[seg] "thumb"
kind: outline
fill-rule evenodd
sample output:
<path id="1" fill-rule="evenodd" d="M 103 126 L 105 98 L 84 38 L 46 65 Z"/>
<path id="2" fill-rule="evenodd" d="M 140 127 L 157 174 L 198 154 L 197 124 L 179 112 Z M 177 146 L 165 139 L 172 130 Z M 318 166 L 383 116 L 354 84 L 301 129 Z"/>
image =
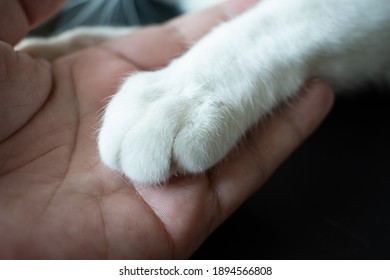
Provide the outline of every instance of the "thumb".
<path id="1" fill-rule="evenodd" d="M 30 120 L 43 105 L 47 99 L 51 90 L 52 84 L 52 80 L 50 68 L 48 62 L 34 59 L 25 54 L 15 52 L 11 46 L 5 43 L 0 42 L 0 68 L 0 142 L 2 142 L 21 128 Z"/>
<path id="2" fill-rule="evenodd" d="M 227 218 L 240 205 L 261 186 L 282 163 L 306 138 L 310 136 L 321 123 L 332 108 L 334 100 L 334 95 L 332 89 L 325 82 L 313 81 L 296 98 L 285 104 L 269 118 L 264 120 L 258 127 L 248 134 L 248 138 L 244 139 L 245 144 L 241 146 L 235 151 L 230 154 L 229 165 L 219 165 L 214 172 L 215 176 L 212 181 L 219 182 L 216 189 L 223 220 Z"/>

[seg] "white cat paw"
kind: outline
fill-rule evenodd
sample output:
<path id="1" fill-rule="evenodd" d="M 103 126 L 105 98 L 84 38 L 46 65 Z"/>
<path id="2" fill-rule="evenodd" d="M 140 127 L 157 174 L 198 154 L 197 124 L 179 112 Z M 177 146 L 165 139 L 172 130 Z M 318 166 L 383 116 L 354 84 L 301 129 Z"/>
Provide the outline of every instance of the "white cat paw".
<path id="1" fill-rule="evenodd" d="M 211 92 L 207 88 L 196 83 L 194 77 L 187 79 L 184 74 L 170 72 L 170 67 L 161 71 L 137 74 L 127 79 L 120 90 L 113 98 L 106 109 L 98 141 L 101 159 L 107 166 L 124 174 L 134 182 L 148 184 L 164 182 L 174 173 L 201 173 L 222 159 L 235 143 L 237 139 L 231 110 Z"/>

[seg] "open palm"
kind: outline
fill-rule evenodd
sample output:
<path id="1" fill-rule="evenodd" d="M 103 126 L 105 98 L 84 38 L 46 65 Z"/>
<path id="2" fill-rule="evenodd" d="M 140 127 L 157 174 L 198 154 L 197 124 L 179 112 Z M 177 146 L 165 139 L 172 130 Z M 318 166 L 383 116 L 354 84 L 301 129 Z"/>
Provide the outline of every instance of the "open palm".
<path id="1" fill-rule="evenodd" d="M 190 256 L 215 228 L 225 220 L 235 209 L 261 185 L 278 165 L 315 129 L 331 107 L 332 95 L 326 85 L 316 83 L 289 106 L 285 106 L 246 138 L 245 143 L 231 153 L 228 159 L 205 174 L 180 178 L 173 178 L 167 185 L 155 187 L 135 187 L 123 177 L 103 166 L 98 157 L 96 137 L 100 116 L 109 96 L 114 93 L 124 75 L 136 70 L 149 70 L 166 65 L 173 58 L 181 54 L 189 44 L 194 42 L 220 21 L 227 18 L 227 14 L 237 13 L 254 1 L 244 1 L 238 0 L 198 14 L 184 17 L 164 25 L 140 30 L 129 36 L 61 58 L 51 64 L 14 51 L 7 43 L 0 43 L 0 54 L 4 62 L 0 69 L 0 124 L 2 128 L 0 132 L 0 258 L 89 258 L 139 259 L 154 258 L 185 258 Z M 12 39 L 0 33 L 2 41 L 14 43 Z"/>

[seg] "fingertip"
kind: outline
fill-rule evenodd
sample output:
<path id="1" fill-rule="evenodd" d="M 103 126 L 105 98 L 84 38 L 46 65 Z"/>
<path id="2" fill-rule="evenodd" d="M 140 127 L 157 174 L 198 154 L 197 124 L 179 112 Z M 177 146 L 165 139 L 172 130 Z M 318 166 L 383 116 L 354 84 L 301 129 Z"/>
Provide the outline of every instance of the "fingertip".
<path id="1" fill-rule="evenodd" d="M 216 6 L 195 12 L 186 14 L 167 23 L 167 25 L 179 34 L 184 44 L 188 46 L 197 41 L 221 23 L 229 20 L 241 14 L 260 1 L 261 0 L 228 0 Z"/>
<path id="2" fill-rule="evenodd" d="M 56 12 L 65 4 L 66 0 L 42 0 L 44 1 L 21 0 L 20 3 L 31 27 L 35 27 L 50 17 Z"/>
<path id="3" fill-rule="evenodd" d="M 251 7 L 260 2 L 261 0 L 231 0 L 227 1 L 224 1 L 222 5 L 224 6 L 226 13 L 232 17 L 236 16 L 244 12 L 250 8 Z"/>
<path id="4" fill-rule="evenodd" d="M 311 80 L 303 90 L 302 94 L 305 98 L 308 103 L 307 113 L 312 114 L 314 122 L 321 121 L 328 115 L 332 108 L 334 104 L 335 96 L 333 90 L 329 84 L 319 79 Z M 316 122 L 314 126 L 317 126 Z"/>

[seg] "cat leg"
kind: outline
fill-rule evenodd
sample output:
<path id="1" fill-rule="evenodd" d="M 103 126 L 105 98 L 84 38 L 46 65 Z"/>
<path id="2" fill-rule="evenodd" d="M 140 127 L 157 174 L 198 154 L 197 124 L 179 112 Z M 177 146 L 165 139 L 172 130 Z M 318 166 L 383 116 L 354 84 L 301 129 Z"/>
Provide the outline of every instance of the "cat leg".
<path id="1" fill-rule="evenodd" d="M 107 166 L 124 174 L 135 182 L 150 184 L 166 181 L 176 171 L 183 173 L 200 173 L 211 167 L 226 156 L 246 132 L 281 102 L 296 94 L 308 79 L 319 77 L 325 78 L 336 84 L 345 79 L 364 80 L 366 74 L 373 75 L 378 74 L 377 68 L 389 63 L 385 51 L 389 51 L 388 24 L 389 6 L 386 0 L 369 1 L 343 0 L 310 0 L 264 0 L 245 14 L 216 28 L 199 42 L 183 56 L 162 70 L 132 75 L 127 79 L 106 108 L 98 141 L 99 149 L 102 160 Z M 374 40 L 379 34 L 384 41 Z M 376 45 L 367 43 L 377 41 Z M 360 65 L 366 61 L 369 65 Z M 385 26 L 379 24 L 387 21 Z"/>
<path id="2" fill-rule="evenodd" d="M 20 43 L 15 46 L 15 50 L 29 53 L 31 56 L 44 58 L 48 60 L 54 60 L 54 59 L 81 49 L 97 45 L 111 39 L 129 34 L 137 28 L 131 27 L 107 27 L 98 26 L 94 27 L 81 27 L 73 29 L 52 37 L 32 37 L 23 39 Z"/>

